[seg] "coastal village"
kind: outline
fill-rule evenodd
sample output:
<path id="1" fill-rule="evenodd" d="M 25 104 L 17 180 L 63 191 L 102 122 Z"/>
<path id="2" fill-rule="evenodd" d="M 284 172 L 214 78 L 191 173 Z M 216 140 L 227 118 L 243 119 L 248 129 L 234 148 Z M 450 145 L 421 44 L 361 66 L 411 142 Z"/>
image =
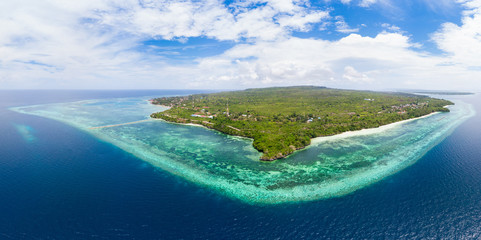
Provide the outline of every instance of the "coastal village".
<path id="1" fill-rule="evenodd" d="M 390 112 L 396 112 L 399 114 L 406 114 L 408 109 L 419 109 L 428 106 L 429 102 L 422 102 L 420 103 L 415 103 L 400 105 L 395 106 L 391 106 Z M 381 111 L 380 113 L 382 113 Z"/>

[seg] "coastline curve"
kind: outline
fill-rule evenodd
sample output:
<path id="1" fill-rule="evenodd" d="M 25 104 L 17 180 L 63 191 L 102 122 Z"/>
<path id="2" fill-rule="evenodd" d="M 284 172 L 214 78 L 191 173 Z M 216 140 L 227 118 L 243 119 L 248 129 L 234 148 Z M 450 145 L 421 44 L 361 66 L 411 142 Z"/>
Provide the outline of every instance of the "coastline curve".
<path id="1" fill-rule="evenodd" d="M 108 128 L 88 129 L 93 126 L 112 125 L 119 122 L 140 121 L 146 119 L 152 110 L 159 111 L 159 106 L 151 106 L 143 99 L 109 99 L 11 108 L 15 111 L 54 119 L 68 124 L 85 131 L 102 140 L 110 143 L 157 167 L 200 185 L 206 186 L 221 194 L 252 204 L 274 204 L 290 202 L 307 201 L 342 196 L 374 183 L 413 164 L 428 151 L 451 133 L 456 127 L 475 113 L 469 104 L 457 101 L 455 106 L 450 107 L 451 113 L 432 114 L 424 117 L 386 125 L 379 128 L 363 130 L 314 139 L 309 147 L 293 154 L 286 160 L 270 163 L 256 161 L 260 155 L 252 146 L 251 140 L 230 136 L 194 126 L 171 124 L 161 121 L 148 121 Z M 81 113 L 74 116 L 72 112 Z"/>

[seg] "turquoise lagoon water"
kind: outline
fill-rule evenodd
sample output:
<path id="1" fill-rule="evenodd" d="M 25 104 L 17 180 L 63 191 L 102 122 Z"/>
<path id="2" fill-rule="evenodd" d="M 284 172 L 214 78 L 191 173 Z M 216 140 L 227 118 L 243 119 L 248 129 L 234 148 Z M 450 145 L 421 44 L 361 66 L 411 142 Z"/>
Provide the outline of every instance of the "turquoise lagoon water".
<path id="1" fill-rule="evenodd" d="M 163 107 L 151 105 L 146 97 L 93 100 L 39 105 L 11 108 L 18 112 L 35 115 L 57 120 L 72 125 L 120 148 L 157 167 L 195 183 L 209 188 L 223 195 L 253 204 L 271 204 L 322 199 L 345 195 L 391 175 L 413 164 L 429 150 L 450 134 L 456 127 L 475 113 L 470 104 L 455 100 L 456 105 L 450 107 L 451 113 L 439 113 L 423 118 L 396 124 L 378 129 L 364 131 L 360 134 L 346 134 L 315 139 L 309 147 L 284 159 L 273 162 L 262 162 L 258 160 L 261 154 L 252 147 L 252 140 L 230 136 L 201 127 L 168 123 L 160 120 L 154 120 L 119 126 L 91 129 L 95 127 L 126 123 L 149 119 L 150 113 L 164 110 Z M 26 127 L 18 125 L 18 129 L 27 138 L 31 138 Z"/>

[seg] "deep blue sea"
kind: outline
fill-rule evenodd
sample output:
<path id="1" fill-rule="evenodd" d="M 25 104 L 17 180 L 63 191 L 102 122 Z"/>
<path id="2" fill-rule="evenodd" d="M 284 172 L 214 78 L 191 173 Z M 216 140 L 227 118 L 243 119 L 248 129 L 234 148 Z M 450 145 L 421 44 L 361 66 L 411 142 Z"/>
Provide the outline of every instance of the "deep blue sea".
<path id="1" fill-rule="evenodd" d="M 189 94 L 196 91 L 159 91 L 0 91 L 0 239 L 480 239 L 481 233 L 481 116 L 477 114 L 463 123 L 451 134 L 414 164 L 397 173 L 369 186 L 342 197 L 305 202 L 270 205 L 249 204 L 223 195 L 152 166 L 115 146 L 69 125 L 49 119 L 10 111 L 9 107 L 51 103 L 58 103 L 92 99 Z M 473 105 L 477 113 L 481 112 L 481 95 L 459 96 L 453 97 Z"/>

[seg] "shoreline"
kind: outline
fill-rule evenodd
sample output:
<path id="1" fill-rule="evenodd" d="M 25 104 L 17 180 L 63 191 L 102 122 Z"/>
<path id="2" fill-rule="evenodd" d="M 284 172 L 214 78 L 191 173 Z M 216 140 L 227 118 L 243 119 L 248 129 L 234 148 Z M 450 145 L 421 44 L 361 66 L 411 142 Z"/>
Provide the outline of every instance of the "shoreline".
<path id="1" fill-rule="evenodd" d="M 281 159 L 286 158 L 298 151 L 306 149 L 327 141 L 351 137 L 368 135 L 373 134 L 380 133 L 399 126 L 405 123 L 425 118 L 441 113 L 442 112 L 432 112 L 432 113 L 422 116 L 415 118 L 408 119 L 384 125 L 374 128 L 368 128 L 354 131 L 350 131 L 344 132 L 338 134 L 327 136 L 322 136 L 310 139 L 311 140 L 310 144 L 302 148 L 297 149 L 289 155 L 274 159 L 260 159 L 261 162 L 270 162 Z M 224 134 L 228 136 L 249 140 L 252 141 L 254 140 L 251 138 L 235 135 L 227 134 L 212 128 L 206 126 L 201 124 L 191 123 L 180 123 L 167 121 L 163 119 L 153 118 L 151 119 L 160 120 L 170 123 L 183 125 L 188 126 L 200 127 L 220 133 Z"/>
<path id="2" fill-rule="evenodd" d="M 369 128 L 353 131 L 349 131 L 333 135 L 328 136 L 324 136 L 313 138 L 311 140 L 311 144 L 306 147 L 308 147 L 312 146 L 312 145 L 327 141 L 336 139 L 367 135 L 379 133 L 386 131 L 408 122 L 425 118 L 441 113 L 442 112 L 432 112 L 432 113 L 422 116 L 391 123 L 374 128 Z"/>
<path id="3" fill-rule="evenodd" d="M 252 138 L 244 137 L 245 136 L 233 135 L 227 134 L 217 130 L 213 128 L 210 128 L 204 125 L 193 123 L 182 123 L 170 122 L 163 119 L 158 119 L 169 123 L 179 124 L 182 125 L 198 127 L 201 127 L 208 130 L 223 134 L 229 137 L 239 138 L 243 140 L 247 140 L 252 142 L 253 140 Z M 261 152 L 256 149 L 260 154 Z"/>
<path id="4" fill-rule="evenodd" d="M 425 118 L 441 113 L 442 112 L 433 112 L 423 116 L 399 121 L 373 128 L 369 128 L 353 131 L 348 131 L 333 135 L 316 137 L 310 139 L 310 143 L 304 147 L 298 148 L 289 154 L 267 159 L 260 158 L 260 162 L 272 162 L 281 159 L 287 158 L 291 155 L 297 152 L 311 147 L 327 141 L 345 138 L 351 137 L 368 135 L 383 132 L 408 122 Z M 162 119 L 158 119 L 166 122 L 190 126 L 201 127 L 218 132 L 224 134 L 228 136 L 236 137 L 253 141 L 255 139 L 242 136 L 224 133 L 220 131 L 202 124 L 194 123 L 185 123 L 173 122 Z M 166 110 L 170 109 L 170 107 L 162 105 L 158 105 L 167 108 Z M 153 105 L 157 105 L 158 104 L 154 104 L 149 99 L 149 103 Z M 449 104 L 443 107 L 445 108 L 449 108 Z M 159 118 L 154 118 L 150 117 L 153 119 L 157 119 Z M 263 152 L 257 150 L 261 153 Z"/>

